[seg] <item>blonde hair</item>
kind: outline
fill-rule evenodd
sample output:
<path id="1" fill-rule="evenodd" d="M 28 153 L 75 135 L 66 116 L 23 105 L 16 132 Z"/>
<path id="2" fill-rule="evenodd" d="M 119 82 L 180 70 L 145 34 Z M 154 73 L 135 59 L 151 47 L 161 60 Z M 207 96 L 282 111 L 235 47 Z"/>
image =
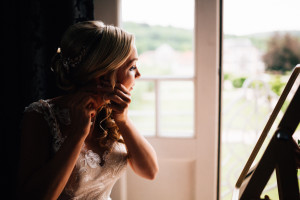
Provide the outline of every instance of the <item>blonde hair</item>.
<path id="1" fill-rule="evenodd" d="M 112 87 L 114 87 L 116 83 L 116 78 L 117 70 L 123 65 L 130 55 L 133 48 L 134 40 L 134 36 L 118 27 L 107 25 L 100 21 L 84 21 L 70 26 L 62 37 L 60 49 L 53 58 L 52 63 L 52 69 L 56 75 L 58 87 L 66 91 L 73 90 L 97 78 L 104 76 L 108 77 L 111 83 Z M 104 127 L 105 131 L 99 129 L 100 134 L 98 138 L 100 146 L 105 147 L 109 149 L 111 146 L 111 142 L 123 142 L 120 136 L 119 130 L 113 119 L 111 117 L 111 110 L 106 104 L 97 115 L 96 121 L 99 123 L 101 120 L 101 127 Z"/>
<path id="2" fill-rule="evenodd" d="M 107 25 L 100 21 L 86 21 L 84 22 L 80 22 L 69 27 L 63 36 L 61 42 L 60 51 L 54 57 L 52 66 L 52 70 L 56 73 L 57 83 L 58 87 L 64 90 L 72 90 L 94 79 L 105 75 L 109 76 L 112 86 L 114 87 L 116 80 L 116 73 L 118 68 L 126 61 L 130 54 L 134 40 L 133 35 L 115 26 Z"/>

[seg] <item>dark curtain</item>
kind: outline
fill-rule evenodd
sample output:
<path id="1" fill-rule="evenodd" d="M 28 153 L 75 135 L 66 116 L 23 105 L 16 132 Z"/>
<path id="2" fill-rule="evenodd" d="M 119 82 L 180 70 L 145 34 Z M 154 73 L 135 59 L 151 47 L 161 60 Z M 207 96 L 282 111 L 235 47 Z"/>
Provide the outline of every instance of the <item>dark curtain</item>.
<path id="1" fill-rule="evenodd" d="M 56 87 L 53 75 L 50 69 L 50 61 L 57 49 L 62 35 L 68 26 L 79 21 L 92 20 L 94 15 L 93 0 L 3 0 L 1 3 L 2 36 L 1 49 L 1 76 L 2 88 L 1 97 L 2 101 L 1 116 L 1 140 L 2 138 L 1 153 L 5 156 L 1 158 L 2 173 L 0 182 L 4 191 L 3 197 L 7 195 L 8 199 L 15 199 L 15 192 L 19 154 L 20 134 L 20 124 L 24 107 L 34 101 L 41 99 L 45 99 L 60 95 L 61 91 Z"/>

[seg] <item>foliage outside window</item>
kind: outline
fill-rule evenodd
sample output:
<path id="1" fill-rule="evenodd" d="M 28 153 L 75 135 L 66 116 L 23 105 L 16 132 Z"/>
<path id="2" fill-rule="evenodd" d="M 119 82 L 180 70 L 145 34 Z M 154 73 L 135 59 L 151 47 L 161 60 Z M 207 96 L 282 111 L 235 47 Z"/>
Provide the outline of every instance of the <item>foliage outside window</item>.
<path id="1" fill-rule="evenodd" d="M 263 59 L 266 65 L 266 69 L 267 71 L 283 73 L 290 71 L 298 64 L 300 63 L 300 40 L 298 36 L 298 38 L 289 34 L 281 35 L 277 33 L 272 36 L 268 42 L 268 49 L 266 53 L 264 54 Z"/>

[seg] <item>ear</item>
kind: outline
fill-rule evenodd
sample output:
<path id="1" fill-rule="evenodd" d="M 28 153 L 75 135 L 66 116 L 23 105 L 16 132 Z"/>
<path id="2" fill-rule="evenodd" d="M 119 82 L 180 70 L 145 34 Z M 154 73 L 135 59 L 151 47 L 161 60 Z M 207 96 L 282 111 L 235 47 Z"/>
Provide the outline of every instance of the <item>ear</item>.
<path id="1" fill-rule="evenodd" d="M 113 71 L 107 74 L 108 77 L 104 77 L 108 79 L 105 79 L 110 82 L 111 86 L 114 88 L 116 83 L 118 82 L 117 77 L 117 71 L 119 70 L 114 70 L 116 71 Z"/>
<path id="2" fill-rule="evenodd" d="M 115 77 L 115 72 L 109 72 L 111 73 L 106 73 L 106 74 L 100 77 L 95 79 L 96 84 L 99 85 L 110 85 L 114 88 L 116 80 Z"/>

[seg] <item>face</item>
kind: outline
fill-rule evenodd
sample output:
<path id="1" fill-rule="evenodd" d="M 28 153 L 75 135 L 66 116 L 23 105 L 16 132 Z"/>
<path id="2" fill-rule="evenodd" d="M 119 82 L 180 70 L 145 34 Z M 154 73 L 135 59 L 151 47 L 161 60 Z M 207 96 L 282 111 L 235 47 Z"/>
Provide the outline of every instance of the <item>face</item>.
<path id="1" fill-rule="evenodd" d="M 136 63 L 138 59 L 138 56 L 137 51 L 135 45 L 129 57 L 126 61 L 119 69 L 117 73 L 117 82 L 122 84 L 130 91 L 132 90 L 135 84 L 135 79 L 139 78 L 141 76 L 138 70 Z"/>

